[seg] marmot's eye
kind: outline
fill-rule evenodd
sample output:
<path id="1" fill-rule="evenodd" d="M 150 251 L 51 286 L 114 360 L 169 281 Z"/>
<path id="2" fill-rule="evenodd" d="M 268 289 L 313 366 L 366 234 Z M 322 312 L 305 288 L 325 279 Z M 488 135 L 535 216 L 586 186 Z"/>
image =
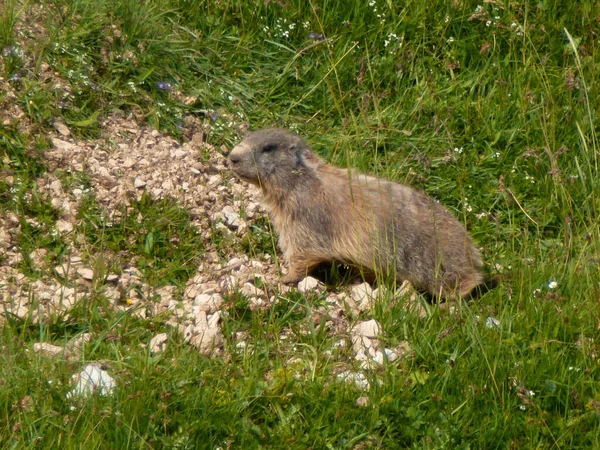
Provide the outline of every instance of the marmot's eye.
<path id="1" fill-rule="evenodd" d="M 277 145 L 275 144 L 266 144 L 266 145 L 262 147 L 262 152 L 265 153 L 269 153 L 274 151 L 277 149 Z"/>

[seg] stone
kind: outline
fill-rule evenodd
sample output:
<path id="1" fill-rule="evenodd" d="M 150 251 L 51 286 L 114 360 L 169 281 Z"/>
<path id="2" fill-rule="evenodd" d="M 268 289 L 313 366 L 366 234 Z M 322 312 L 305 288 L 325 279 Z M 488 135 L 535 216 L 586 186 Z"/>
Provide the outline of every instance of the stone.
<path id="1" fill-rule="evenodd" d="M 94 271 L 92 269 L 86 268 L 81 268 L 77 269 L 78 276 L 79 275 L 84 279 L 89 281 L 93 280 L 94 275 Z"/>
<path id="2" fill-rule="evenodd" d="M 359 311 L 364 312 L 370 309 L 372 302 L 375 297 L 371 286 L 365 282 L 358 285 L 353 286 L 350 290 L 350 298 L 352 299 Z"/>
<path id="3" fill-rule="evenodd" d="M 52 143 L 52 144 L 56 149 L 66 151 L 71 151 L 75 149 L 77 147 L 73 143 L 56 138 L 52 137 L 50 139 Z"/>
<path id="4" fill-rule="evenodd" d="M 374 357 L 378 342 L 377 336 L 381 333 L 381 328 L 379 324 L 376 320 L 372 319 L 372 320 L 360 322 L 351 330 L 352 343 L 354 351 L 359 355 L 361 351 Z"/>
<path id="5" fill-rule="evenodd" d="M 73 378 L 77 383 L 74 389 L 67 394 L 68 399 L 77 396 L 88 397 L 91 395 L 96 393 L 103 396 L 111 395 L 114 391 L 116 384 L 115 380 L 109 375 L 103 365 L 96 363 L 90 363 L 78 374 L 73 375 Z"/>
<path id="6" fill-rule="evenodd" d="M 62 347 L 58 346 L 44 342 L 38 342 L 33 344 L 33 348 L 34 352 L 39 353 L 44 356 L 52 357 L 64 353 L 69 353 Z"/>
<path id="7" fill-rule="evenodd" d="M 150 341 L 148 345 L 152 353 L 156 353 L 163 352 L 166 348 L 168 340 L 168 336 L 167 333 L 160 333 L 153 337 Z"/>
<path id="8" fill-rule="evenodd" d="M 363 321 L 356 324 L 356 325 L 352 330 L 352 335 L 357 336 L 362 336 L 372 338 L 376 338 L 381 332 L 381 327 L 379 323 L 374 319 L 367 321 Z"/>
<path id="9" fill-rule="evenodd" d="M 306 277 L 298 283 L 297 288 L 301 292 L 305 294 L 313 291 L 320 292 L 324 291 L 324 286 L 316 278 L 308 276 Z"/>
<path id="10" fill-rule="evenodd" d="M 53 126 L 58 133 L 63 136 L 68 137 L 66 136 L 70 136 L 71 133 L 69 129 L 64 123 L 58 121 L 54 121 Z"/>
<path id="11" fill-rule="evenodd" d="M 370 388 L 370 384 L 364 374 L 360 372 L 355 372 L 345 371 L 337 375 L 337 379 L 347 382 L 352 383 L 359 389 L 363 390 L 367 390 Z"/>
<path id="12" fill-rule="evenodd" d="M 259 297 L 264 295 L 264 291 L 251 283 L 247 282 L 239 289 L 239 292 L 243 295 L 247 297 Z"/>
<path id="13" fill-rule="evenodd" d="M 223 303 L 223 299 L 220 294 L 200 294 L 195 297 L 193 302 L 194 306 L 198 307 L 200 311 L 203 311 L 207 313 L 211 313 L 215 312 L 220 309 Z"/>
<path id="14" fill-rule="evenodd" d="M 223 336 L 220 328 L 214 327 L 216 328 L 194 329 L 189 339 L 189 343 L 197 348 L 203 355 L 210 356 L 215 350 L 223 345 Z"/>
<path id="15" fill-rule="evenodd" d="M 362 396 L 358 398 L 357 398 L 356 402 L 355 402 L 357 406 L 362 407 L 366 407 L 370 405 L 370 399 L 366 396 Z"/>

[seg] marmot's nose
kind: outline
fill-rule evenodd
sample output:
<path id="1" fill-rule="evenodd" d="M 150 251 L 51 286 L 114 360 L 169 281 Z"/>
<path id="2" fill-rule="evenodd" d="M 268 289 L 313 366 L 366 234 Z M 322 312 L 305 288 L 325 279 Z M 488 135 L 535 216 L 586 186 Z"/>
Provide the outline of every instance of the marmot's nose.
<path id="1" fill-rule="evenodd" d="M 230 162 L 234 164 L 238 163 L 241 159 L 239 154 L 231 153 L 229 156 L 229 158 Z"/>

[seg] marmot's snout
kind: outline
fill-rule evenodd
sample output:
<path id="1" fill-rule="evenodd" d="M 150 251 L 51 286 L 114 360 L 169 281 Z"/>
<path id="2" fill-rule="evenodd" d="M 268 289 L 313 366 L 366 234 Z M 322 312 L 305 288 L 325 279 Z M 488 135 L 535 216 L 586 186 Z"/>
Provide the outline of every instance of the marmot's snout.
<path id="1" fill-rule="evenodd" d="M 256 162 L 252 156 L 252 149 L 244 143 L 241 143 L 233 148 L 229 155 L 229 164 L 233 171 L 241 178 L 252 183 L 256 183 L 258 176 Z"/>

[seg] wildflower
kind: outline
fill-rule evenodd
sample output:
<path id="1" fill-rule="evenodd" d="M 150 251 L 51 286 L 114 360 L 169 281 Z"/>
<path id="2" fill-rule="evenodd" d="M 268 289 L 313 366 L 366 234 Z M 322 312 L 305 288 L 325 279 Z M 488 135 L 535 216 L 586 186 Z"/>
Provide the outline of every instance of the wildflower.
<path id="1" fill-rule="evenodd" d="M 384 39 L 384 46 L 387 47 L 390 43 L 393 39 L 394 40 L 398 41 L 397 35 L 395 33 L 391 33 L 391 35 L 390 33 L 385 41 Z"/>
<path id="2" fill-rule="evenodd" d="M 216 121 L 218 117 L 218 114 L 214 111 L 212 112 L 211 112 L 210 116 L 213 121 Z"/>
<path id="3" fill-rule="evenodd" d="M 447 40 L 448 43 L 450 43 L 454 42 L 455 38 L 453 37 L 449 37 Z"/>
<path id="4" fill-rule="evenodd" d="M 455 147 L 454 150 L 455 153 L 462 154 L 463 152 L 463 147 L 457 148 L 459 147 Z"/>
<path id="5" fill-rule="evenodd" d="M 558 283 L 554 280 L 553 280 L 548 283 L 548 288 L 551 289 L 556 289 L 558 287 Z"/>
<path id="6" fill-rule="evenodd" d="M 447 15 L 446 14 L 444 21 L 446 23 L 448 23 L 450 21 L 450 17 Z"/>
<path id="7" fill-rule="evenodd" d="M 319 33 L 311 32 L 310 32 L 308 36 L 309 39 L 312 40 L 321 40 L 323 39 L 323 35 Z"/>
<path id="8" fill-rule="evenodd" d="M 171 84 L 168 82 L 158 82 L 156 85 L 158 89 L 163 90 L 168 90 L 171 88 Z"/>

